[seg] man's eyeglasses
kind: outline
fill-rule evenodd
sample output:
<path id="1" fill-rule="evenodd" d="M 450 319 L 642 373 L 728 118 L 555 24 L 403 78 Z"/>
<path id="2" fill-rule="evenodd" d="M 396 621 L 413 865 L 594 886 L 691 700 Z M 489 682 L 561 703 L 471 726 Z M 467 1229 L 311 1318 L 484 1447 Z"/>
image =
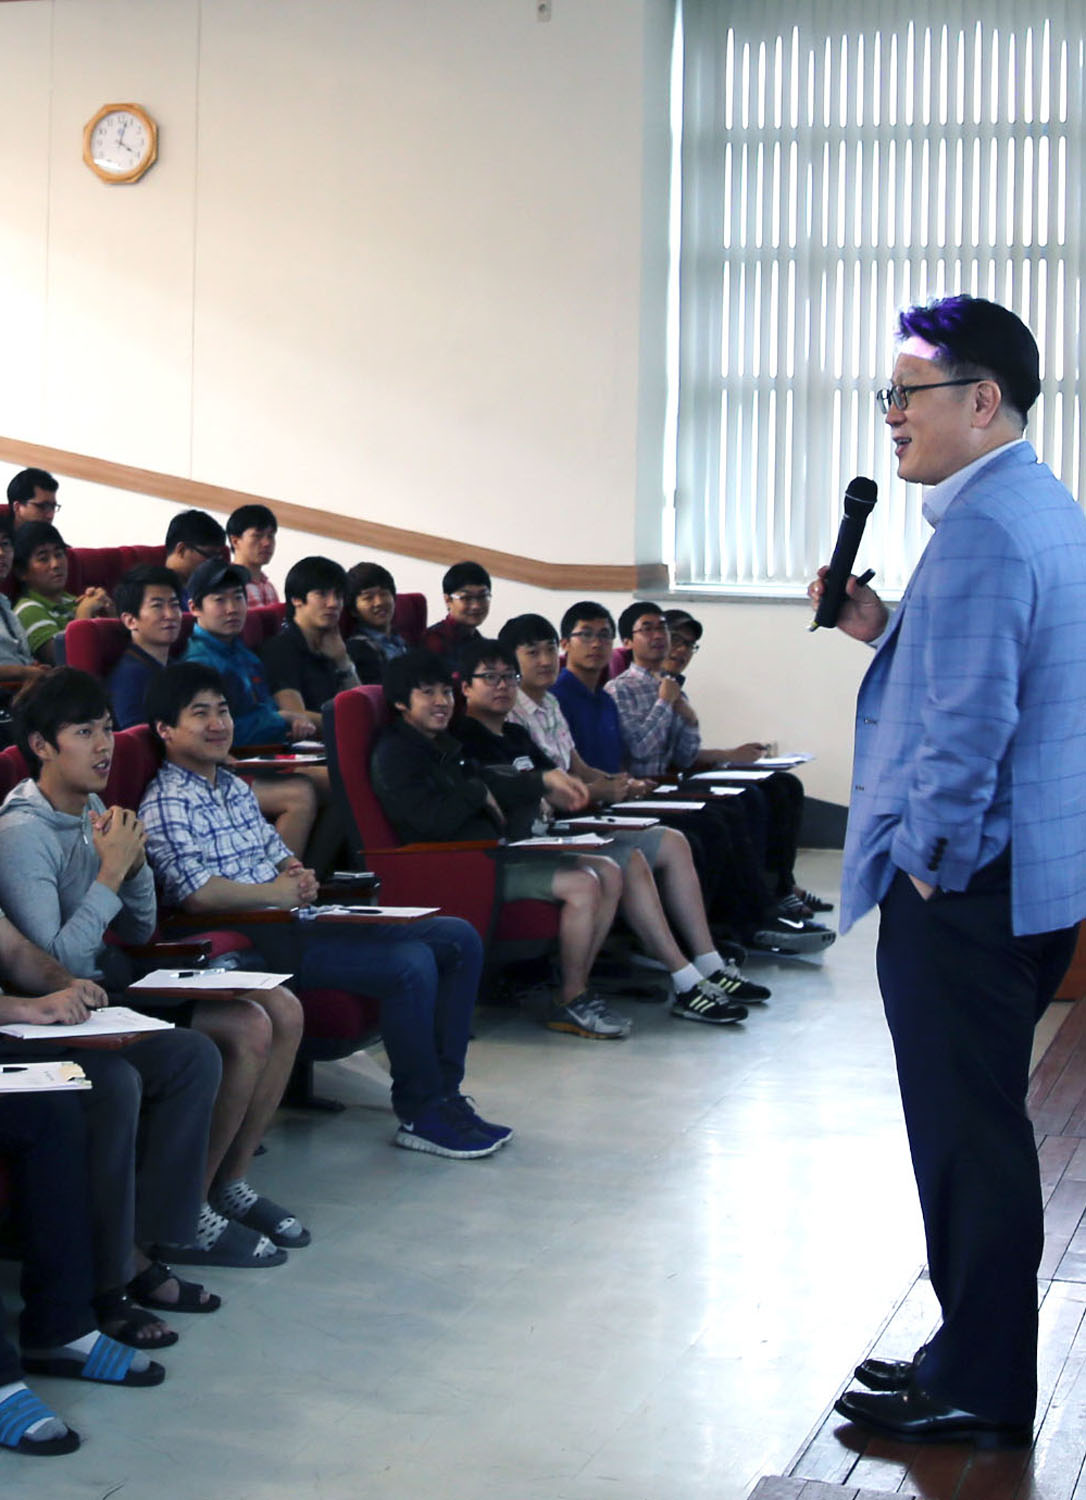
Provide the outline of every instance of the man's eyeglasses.
<path id="1" fill-rule="evenodd" d="M 595 631 L 582 629 L 571 632 L 569 639 L 580 639 L 588 643 L 595 643 L 610 644 L 615 640 L 614 633 L 608 629 Z"/>
<path id="2" fill-rule="evenodd" d="M 697 653 L 700 648 L 700 644 L 684 636 L 673 633 L 671 641 L 672 650 L 684 650 L 692 655 Z"/>
<path id="3" fill-rule="evenodd" d="M 40 499 L 34 499 L 23 503 L 25 509 L 33 509 L 40 512 L 54 514 L 62 508 L 62 504 L 54 499 L 38 500 Z"/>
<path id="4" fill-rule="evenodd" d="M 634 627 L 633 633 L 655 634 L 669 634 L 669 628 L 666 621 L 661 620 L 657 622 L 648 622 L 640 624 Z"/>
<path id="5" fill-rule="evenodd" d="M 876 399 L 883 415 L 887 414 L 892 406 L 902 411 L 908 408 L 910 395 L 918 391 L 945 387 L 962 386 L 979 382 L 979 377 L 948 380 L 908 386 L 897 384 L 876 391 Z"/>
<path id="6" fill-rule="evenodd" d="M 478 591 L 458 591 L 449 595 L 450 598 L 463 603 L 488 603 L 491 598 L 491 591 L 486 589 Z"/>
<path id="7" fill-rule="evenodd" d="M 502 672 L 493 671 L 474 672 L 472 680 L 480 680 L 490 687 L 518 685 L 521 679 L 519 672 L 509 671 Z"/>

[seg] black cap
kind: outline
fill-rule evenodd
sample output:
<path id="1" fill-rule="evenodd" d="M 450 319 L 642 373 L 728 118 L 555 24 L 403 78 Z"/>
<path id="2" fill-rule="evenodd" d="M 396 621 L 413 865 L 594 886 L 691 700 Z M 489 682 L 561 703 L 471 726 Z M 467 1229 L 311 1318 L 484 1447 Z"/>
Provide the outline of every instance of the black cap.
<path id="1" fill-rule="evenodd" d="M 683 608 L 674 608 L 664 611 L 664 618 L 670 630 L 676 626 L 688 628 L 695 641 L 700 641 L 703 633 L 703 625 Z"/>
<path id="2" fill-rule="evenodd" d="M 225 585 L 233 587 L 244 587 L 250 582 L 250 571 L 243 566 L 220 558 L 212 558 L 203 562 L 194 570 L 188 582 L 189 597 L 193 603 L 197 603 L 209 593 Z"/>

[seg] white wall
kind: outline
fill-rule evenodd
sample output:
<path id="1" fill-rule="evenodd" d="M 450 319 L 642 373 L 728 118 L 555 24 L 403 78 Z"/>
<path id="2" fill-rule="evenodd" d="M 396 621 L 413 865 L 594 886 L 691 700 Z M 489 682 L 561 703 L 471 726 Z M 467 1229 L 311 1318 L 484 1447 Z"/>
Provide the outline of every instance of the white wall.
<path id="1" fill-rule="evenodd" d="M 40 0 L 0 6 L 0 177 L 5 195 L 0 227 L 0 433 L 548 560 L 627 564 L 659 555 L 671 0 L 554 0 L 552 22 L 537 24 L 534 0 Z M 845 801 L 851 696 L 862 664 L 844 642 L 806 634 L 800 606 L 697 605 L 709 631 L 693 680 L 709 739 L 763 735 L 819 752 L 806 783 L 815 794 Z M 103 186 L 81 163 L 81 127 L 104 101 L 135 99 L 160 122 L 160 161 L 137 186 Z M 61 489 L 67 539 L 86 544 L 159 538 L 172 506 L 70 482 Z M 499 582 L 495 617 L 532 607 L 557 618 L 569 598 Z M 400 587 L 423 587 L 438 610 L 440 568 L 392 557 Z M 318 548 L 351 563 L 348 549 L 284 532 L 278 565 Z"/>

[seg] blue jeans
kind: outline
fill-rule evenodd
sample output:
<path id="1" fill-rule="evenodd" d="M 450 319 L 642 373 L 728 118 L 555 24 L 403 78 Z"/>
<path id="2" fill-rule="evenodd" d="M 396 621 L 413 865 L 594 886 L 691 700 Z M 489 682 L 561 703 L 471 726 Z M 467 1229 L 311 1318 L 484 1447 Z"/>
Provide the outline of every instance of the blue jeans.
<path id="1" fill-rule="evenodd" d="M 483 959 L 482 942 L 472 925 L 458 918 L 436 917 L 405 924 L 350 926 L 301 921 L 252 929 L 251 938 L 270 969 L 293 973 L 296 988 L 334 988 L 371 995 L 381 1002 L 381 1032 L 391 1068 L 393 1108 L 400 1119 L 409 1121 L 430 1104 L 458 1090 L 463 1075 L 473 1009 L 476 1000 Z"/>

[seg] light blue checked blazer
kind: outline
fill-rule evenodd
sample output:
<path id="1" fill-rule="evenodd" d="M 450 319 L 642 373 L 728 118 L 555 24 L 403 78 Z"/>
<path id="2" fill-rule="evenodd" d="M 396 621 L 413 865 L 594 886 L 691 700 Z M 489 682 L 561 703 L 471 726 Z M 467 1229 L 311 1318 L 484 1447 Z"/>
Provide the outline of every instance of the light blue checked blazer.
<path id="1" fill-rule="evenodd" d="M 1086 913 L 1086 516 L 1027 443 L 1000 453 L 965 483 L 938 524 L 878 647 L 858 694 L 852 793 L 845 847 L 841 915 L 842 932 L 887 894 L 896 868 L 948 890 L 963 890 L 972 875 L 1011 842 L 1013 927 L 1019 935 L 1070 927 Z"/>

